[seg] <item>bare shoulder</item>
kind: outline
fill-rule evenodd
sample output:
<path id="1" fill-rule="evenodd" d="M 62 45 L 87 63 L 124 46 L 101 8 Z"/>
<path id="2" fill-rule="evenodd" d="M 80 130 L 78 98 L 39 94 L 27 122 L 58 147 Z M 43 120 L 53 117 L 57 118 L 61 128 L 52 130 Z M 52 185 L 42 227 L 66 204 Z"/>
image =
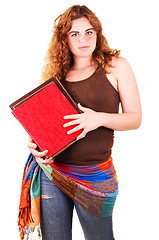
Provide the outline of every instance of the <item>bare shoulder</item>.
<path id="1" fill-rule="evenodd" d="M 117 57 L 113 57 L 111 61 L 111 63 L 112 67 L 107 67 L 107 70 L 111 72 L 114 76 L 116 76 L 120 73 L 127 71 L 125 70 L 130 70 L 131 68 L 131 67 L 128 61 L 123 57 L 119 57 L 121 56 Z"/>
<path id="2" fill-rule="evenodd" d="M 111 61 L 113 67 L 117 70 L 119 70 L 119 71 L 124 68 L 127 69 L 125 68 L 130 68 L 130 65 L 128 61 L 123 57 L 119 57 L 121 56 L 117 57 L 113 57 L 112 59 L 112 63 Z"/>
<path id="3" fill-rule="evenodd" d="M 108 80 L 109 80 L 116 90 L 119 91 L 119 85 L 122 80 L 122 83 L 125 79 L 125 77 L 124 77 L 128 71 L 130 71 L 131 68 L 128 62 L 125 58 L 118 56 L 120 57 L 113 57 L 111 61 L 111 65 L 112 65 L 111 67 L 107 67 L 107 69 L 106 69 L 109 73 L 107 75 Z M 131 73 L 127 74 L 130 75 L 130 74 Z"/>
<path id="4" fill-rule="evenodd" d="M 118 80 L 119 81 L 124 81 L 124 79 L 136 78 L 135 77 L 133 71 L 128 61 L 123 57 L 113 57 L 112 62 L 112 66 L 114 67 L 112 67 L 114 74 Z"/>

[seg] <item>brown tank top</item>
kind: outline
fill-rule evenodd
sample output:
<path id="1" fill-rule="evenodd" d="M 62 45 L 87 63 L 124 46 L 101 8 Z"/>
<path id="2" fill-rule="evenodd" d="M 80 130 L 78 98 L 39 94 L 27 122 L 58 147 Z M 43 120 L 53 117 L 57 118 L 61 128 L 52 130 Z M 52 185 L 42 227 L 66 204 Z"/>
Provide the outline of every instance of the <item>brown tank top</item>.
<path id="1" fill-rule="evenodd" d="M 82 106 L 87 107 L 95 111 L 99 112 L 114 113 L 118 113 L 119 105 L 119 94 L 107 78 L 104 69 L 99 66 L 97 69 L 91 76 L 84 80 L 73 82 L 69 82 L 65 80 L 62 80 L 63 85 L 76 102 L 81 104 Z M 114 131 L 105 127 L 100 127 L 96 129 L 87 133 L 85 137 L 76 142 L 56 157 L 55 160 L 56 161 L 69 164 L 78 165 L 89 165 L 101 163 L 105 161 L 110 157 L 112 149 L 114 136 Z"/>

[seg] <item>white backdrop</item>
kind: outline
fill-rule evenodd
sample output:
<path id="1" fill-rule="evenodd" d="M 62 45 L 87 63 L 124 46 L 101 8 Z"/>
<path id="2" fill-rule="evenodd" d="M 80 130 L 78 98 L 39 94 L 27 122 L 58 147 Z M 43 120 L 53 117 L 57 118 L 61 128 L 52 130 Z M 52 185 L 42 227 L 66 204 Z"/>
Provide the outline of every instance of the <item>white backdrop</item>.
<path id="1" fill-rule="evenodd" d="M 14 117 L 10 114 L 9 104 L 37 86 L 41 75 L 41 70 L 43 66 L 43 61 L 52 33 L 53 20 L 64 10 L 68 7 L 74 4 L 84 4 L 91 8 L 101 20 L 105 34 L 111 47 L 121 49 L 121 55 L 128 60 L 134 71 L 139 88 L 141 98 L 143 113 L 143 122 L 140 129 L 126 132 L 115 132 L 115 142 L 113 150 L 113 157 L 118 176 L 120 190 L 115 207 L 113 216 L 114 222 L 114 232 L 116 240 L 143 240 L 159 239 L 158 224 L 159 224 L 158 217 L 159 213 L 158 174 L 159 161 L 158 150 L 159 119 L 158 106 L 159 100 L 158 95 L 158 57 L 159 53 L 158 46 L 159 39 L 158 26 L 159 19 L 158 14 L 158 1 L 152 0 L 151 1 L 141 0 L 128 1 L 124 0 L 105 1 L 79 0 L 60 0 L 56 1 L 46 0 L 30 0 L 26 1 L 20 0 L 8 1 L 1 2 L 0 11 L 1 33 L 0 41 L 1 75 L 0 101 L 1 105 L 1 172 L 0 176 L 1 192 L 1 203 L 0 207 L 1 221 L 1 235 L 5 239 L 18 240 L 19 236 L 17 225 L 17 217 L 20 191 L 22 175 L 24 164 L 29 153 L 26 145 L 27 141 L 27 135 Z M 73 240 L 79 240 L 84 239 L 82 231 L 75 213 L 73 228 Z"/>

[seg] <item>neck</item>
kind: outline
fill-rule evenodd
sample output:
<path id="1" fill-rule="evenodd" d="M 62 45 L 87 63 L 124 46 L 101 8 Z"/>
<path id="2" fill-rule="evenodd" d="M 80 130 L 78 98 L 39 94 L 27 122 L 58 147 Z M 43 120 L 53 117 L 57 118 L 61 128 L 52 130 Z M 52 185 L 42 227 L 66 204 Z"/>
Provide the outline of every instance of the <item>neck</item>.
<path id="1" fill-rule="evenodd" d="M 83 69 L 91 66 L 95 64 L 91 61 L 92 59 L 92 57 L 85 58 L 81 58 L 75 57 L 74 60 L 73 69 Z"/>

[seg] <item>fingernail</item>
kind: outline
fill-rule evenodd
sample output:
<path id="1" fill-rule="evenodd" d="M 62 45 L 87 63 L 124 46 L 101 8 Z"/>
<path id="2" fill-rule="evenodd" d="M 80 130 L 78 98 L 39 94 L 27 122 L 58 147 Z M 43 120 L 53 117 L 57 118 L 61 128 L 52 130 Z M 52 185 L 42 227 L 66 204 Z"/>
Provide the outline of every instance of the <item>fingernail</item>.
<path id="1" fill-rule="evenodd" d="M 83 138 L 87 135 L 86 134 L 80 138 L 79 139 L 79 135 L 76 139 L 78 140 Z"/>

